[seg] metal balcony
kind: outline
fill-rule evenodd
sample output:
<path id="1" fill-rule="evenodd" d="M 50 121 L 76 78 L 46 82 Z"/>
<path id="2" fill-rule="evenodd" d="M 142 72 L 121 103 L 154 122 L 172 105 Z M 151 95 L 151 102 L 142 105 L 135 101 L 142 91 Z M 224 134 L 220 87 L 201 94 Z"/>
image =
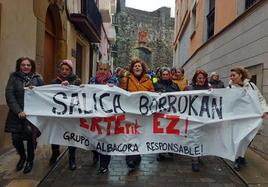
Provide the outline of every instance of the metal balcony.
<path id="1" fill-rule="evenodd" d="M 77 29 L 81 31 L 91 42 L 98 43 L 101 41 L 101 32 L 102 18 L 100 13 L 94 1 L 95 0 L 81 0 L 81 13 L 71 13 L 70 15 L 70 19 Z"/>

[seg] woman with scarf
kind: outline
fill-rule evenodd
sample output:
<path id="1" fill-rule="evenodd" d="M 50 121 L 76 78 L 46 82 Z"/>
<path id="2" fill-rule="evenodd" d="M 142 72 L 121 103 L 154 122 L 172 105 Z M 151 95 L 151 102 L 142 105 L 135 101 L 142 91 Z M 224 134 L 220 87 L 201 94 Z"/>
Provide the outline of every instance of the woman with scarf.
<path id="1" fill-rule="evenodd" d="M 131 61 L 129 76 L 121 78 L 120 83 L 120 87 L 130 92 L 147 91 L 154 92 L 154 87 L 149 75 L 146 74 L 146 69 L 147 69 L 145 64 L 142 60 L 138 59 L 135 59 Z M 126 162 L 128 166 L 131 170 L 134 170 L 139 164 L 141 160 L 141 156 L 139 155 L 128 155 L 130 156 L 126 156 Z"/>
<path id="2" fill-rule="evenodd" d="M 229 88 L 242 88 L 240 87 L 250 90 L 256 90 L 258 95 L 259 102 L 260 102 L 263 113 L 262 119 L 263 118 L 267 118 L 268 116 L 268 109 L 267 104 L 264 98 L 259 90 L 256 85 L 252 82 L 250 82 L 251 76 L 249 72 L 245 68 L 241 67 L 236 67 L 232 69 L 231 68 L 231 73 L 230 77 Z M 235 161 L 234 165 L 234 169 L 238 171 L 241 169 L 241 165 L 245 165 L 246 162 L 244 156 L 239 156 Z"/>
<path id="3" fill-rule="evenodd" d="M 177 67 L 179 68 L 172 68 L 172 80 L 178 85 L 180 90 L 183 91 L 184 91 L 186 87 L 188 84 L 188 80 L 184 78 L 184 69 L 181 67 Z"/>
<path id="4" fill-rule="evenodd" d="M 192 83 L 188 86 L 187 85 L 186 90 L 208 90 L 212 88 L 208 82 L 208 75 L 204 70 L 200 69 L 197 69 L 192 79 Z M 192 157 L 192 171 L 197 172 L 198 172 L 200 168 L 199 167 L 199 157 Z"/>
<path id="5" fill-rule="evenodd" d="M 52 84 L 60 84 L 64 86 L 72 85 L 76 85 L 79 86 L 81 82 L 80 78 L 76 75 L 73 72 L 73 64 L 71 60 L 63 60 L 60 64 L 60 72 L 58 76 L 52 82 Z M 76 148 L 71 146 L 68 147 L 69 155 L 69 169 L 72 170 L 76 170 L 75 155 Z M 50 165 L 53 165 L 56 161 L 58 157 L 60 154 L 59 145 L 52 144 L 51 149 L 52 147 L 52 155 L 50 159 Z"/>
<path id="6" fill-rule="evenodd" d="M 34 158 L 34 151 L 37 145 L 36 138 L 40 133 L 37 128 L 26 119 L 26 115 L 24 111 L 24 88 L 28 87 L 31 88 L 34 86 L 41 86 L 44 84 L 42 79 L 40 75 L 35 73 L 35 62 L 31 59 L 27 57 L 20 57 L 16 62 L 16 71 L 11 74 L 8 81 L 5 92 L 6 100 L 9 107 L 9 110 L 6 122 L 5 131 L 11 133 L 13 146 L 17 149 L 16 150 L 20 157 L 19 161 L 16 166 L 16 170 L 19 171 L 24 167 L 23 173 L 28 173 L 32 170 Z M 27 142 L 27 157 L 26 155 L 24 146 L 23 142 L 25 139 Z"/>
<path id="7" fill-rule="evenodd" d="M 111 74 L 110 67 L 108 63 L 101 63 L 98 65 L 98 69 L 96 73 L 96 76 L 91 78 L 89 84 L 101 84 L 105 85 L 107 84 L 111 86 L 115 85 L 116 87 L 118 84 L 118 82 L 116 76 Z M 100 166 L 98 172 L 100 174 L 108 172 L 108 168 L 111 158 L 111 156 L 109 155 L 104 155 L 94 150 L 93 153 L 93 162 L 94 166 L 100 159 Z"/>

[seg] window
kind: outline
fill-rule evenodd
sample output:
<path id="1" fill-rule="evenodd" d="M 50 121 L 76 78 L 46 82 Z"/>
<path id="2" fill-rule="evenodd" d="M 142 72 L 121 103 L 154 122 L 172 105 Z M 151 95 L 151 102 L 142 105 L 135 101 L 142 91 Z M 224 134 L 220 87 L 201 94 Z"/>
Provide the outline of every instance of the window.
<path id="1" fill-rule="evenodd" d="M 215 9 L 215 0 L 209 0 L 209 11 L 213 11 L 211 10 Z"/>
<path id="2" fill-rule="evenodd" d="M 112 15 L 112 24 L 114 25 L 118 25 L 118 19 L 117 15 Z"/>
<path id="3" fill-rule="evenodd" d="M 209 12 L 207 16 L 207 37 L 208 39 L 214 35 L 214 30 L 215 14 L 215 0 L 209 0 Z"/>
<path id="4" fill-rule="evenodd" d="M 246 0 L 245 3 L 245 9 L 247 9 L 254 5 L 257 1 L 258 0 Z"/>
<path id="5" fill-rule="evenodd" d="M 256 86 L 257 84 L 257 75 L 252 75 L 251 80 L 250 81 L 254 83 Z"/>
<path id="6" fill-rule="evenodd" d="M 195 0 L 192 5 L 191 14 L 191 33 L 190 37 L 192 38 L 195 33 L 196 29 L 196 7 L 197 5 L 196 0 Z"/>

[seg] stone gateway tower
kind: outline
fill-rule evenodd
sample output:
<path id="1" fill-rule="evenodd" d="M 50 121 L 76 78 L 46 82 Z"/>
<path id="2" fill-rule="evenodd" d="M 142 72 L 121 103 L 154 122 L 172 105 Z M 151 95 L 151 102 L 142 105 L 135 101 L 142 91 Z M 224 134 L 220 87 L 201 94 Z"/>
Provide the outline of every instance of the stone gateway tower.
<path id="1" fill-rule="evenodd" d="M 115 47 L 116 49 L 114 65 L 116 67 L 129 67 L 129 61 L 133 58 L 139 58 L 145 61 L 149 69 L 155 69 L 156 67 L 167 66 L 172 67 L 172 62 L 173 40 L 174 18 L 170 18 L 170 8 L 164 7 L 158 9 L 152 12 L 148 12 L 131 8 L 125 6 L 125 0 L 119 0 L 120 11 L 115 15 L 115 23 L 117 34 Z"/>

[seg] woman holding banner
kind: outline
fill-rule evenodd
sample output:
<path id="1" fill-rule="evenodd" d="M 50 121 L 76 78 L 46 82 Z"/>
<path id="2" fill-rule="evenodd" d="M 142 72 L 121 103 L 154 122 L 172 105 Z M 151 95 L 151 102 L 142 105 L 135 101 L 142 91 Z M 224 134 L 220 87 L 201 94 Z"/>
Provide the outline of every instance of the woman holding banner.
<path id="1" fill-rule="evenodd" d="M 211 88 L 211 87 L 208 82 L 208 75 L 204 70 L 200 69 L 197 69 L 192 79 L 192 83 L 188 86 L 187 85 L 186 90 L 207 90 Z M 192 160 L 192 169 L 194 172 L 198 172 L 200 168 L 199 167 L 199 157 L 193 157 Z"/>
<path id="2" fill-rule="evenodd" d="M 60 84 L 64 86 L 72 85 L 76 85 L 79 86 L 81 82 L 80 78 L 78 76 L 73 73 L 73 64 L 71 60 L 63 60 L 60 64 L 60 71 L 58 76 L 52 82 L 52 84 Z M 75 170 L 76 168 L 75 159 L 75 155 L 76 147 L 69 146 L 68 148 L 69 154 L 69 169 L 71 170 Z M 52 144 L 51 146 L 52 150 L 52 155 L 50 159 L 50 165 L 53 165 L 56 161 L 58 157 L 60 154 L 59 145 Z"/>
<path id="3" fill-rule="evenodd" d="M 268 108 L 265 100 L 261 93 L 257 87 L 254 83 L 250 82 L 251 76 L 248 70 L 242 67 L 236 67 L 232 69 L 231 68 L 231 73 L 230 77 L 229 88 L 238 88 L 242 87 L 246 89 L 256 90 L 258 95 L 259 101 L 260 102 L 263 113 L 262 119 L 263 118 L 267 118 L 268 114 L 267 115 L 268 109 Z M 239 171 L 241 167 L 241 165 L 245 165 L 246 162 L 244 157 L 238 157 L 235 161 L 234 166 L 235 170 Z"/>
<path id="4" fill-rule="evenodd" d="M 180 91 L 180 89 L 178 85 L 174 82 L 172 80 L 171 71 L 170 69 L 166 67 L 162 67 L 160 70 L 160 79 L 156 82 L 158 83 L 154 83 L 154 87 L 155 91 L 160 93 L 171 92 L 175 92 Z M 157 155 L 157 161 L 162 161 L 166 158 L 165 154 L 161 153 Z M 167 154 L 173 156 L 173 154 L 171 153 Z"/>
<path id="5" fill-rule="evenodd" d="M 131 61 L 130 70 L 130 74 L 126 77 L 121 78 L 120 83 L 120 87 L 130 92 L 145 91 L 155 92 L 154 91 L 154 87 L 149 75 L 145 74 L 147 69 L 145 64 L 142 60 L 138 59 L 134 59 Z M 139 164 L 141 160 L 141 156 L 139 155 L 129 155 L 131 156 L 126 156 L 126 162 L 128 166 L 131 170 L 134 170 Z"/>
<path id="6" fill-rule="evenodd" d="M 95 76 L 91 78 L 89 84 L 102 84 L 106 85 L 107 84 L 113 86 L 113 85 L 118 86 L 118 81 L 116 77 L 112 75 L 110 71 L 110 67 L 108 63 L 101 63 L 98 65 L 98 69 Z M 93 153 L 93 164 L 96 164 L 100 159 L 100 165 L 98 173 L 100 174 L 105 173 L 108 171 L 108 167 L 111 159 L 111 156 L 109 155 L 104 155 L 94 150 Z"/>
<path id="7" fill-rule="evenodd" d="M 24 167 L 23 173 L 28 173 L 32 170 L 34 158 L 34 150 L 37 144 L 36 138 L 40 133 L 37 128 L 26 119 L 26 115 L 24 111 L 24 89 L 27 87 L 31 88 L 34 86 L 43 86 L 43 81 L 40 75 L 35 73 L 35 61 L 27 57 L 20 57 L 16 62 L 16 71 L 10 75 L 6 88 L 6 92 L 5 94 L 7 103 L 9 107 L 9 110 L 6 122 L 5 132 L 11 132 L 12 142 L 18 153 L 20 157 L 20 159 L 16 166 L 16 170 L 19 171 Z M 27 140 L 27 155 L 26 157 L 23 141 Z M 26 164 L 24 168 L 25 161 Z"/>

